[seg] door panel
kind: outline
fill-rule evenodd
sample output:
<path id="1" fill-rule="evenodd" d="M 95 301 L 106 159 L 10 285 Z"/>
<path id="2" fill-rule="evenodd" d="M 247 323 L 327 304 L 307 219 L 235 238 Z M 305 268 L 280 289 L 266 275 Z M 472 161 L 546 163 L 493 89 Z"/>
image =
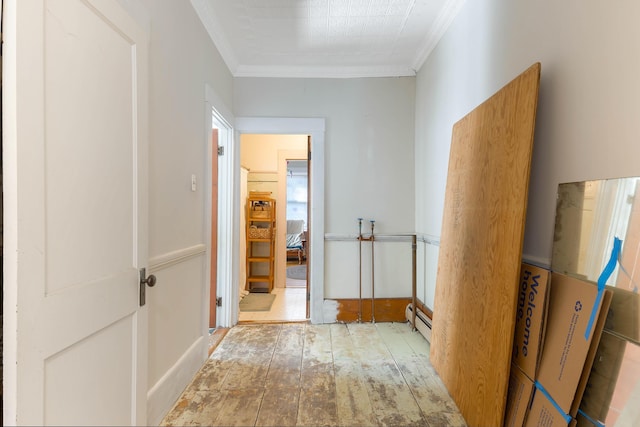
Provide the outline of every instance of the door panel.
<path id="1" fill-rule="evenodd" d="M 132 333 L 135 329 L 135 317 L 128 316 L 111 325 L 79 341 L 46 359 L 44 367 L 45 393 L 48 397 L 45 402 L 45 425 L 68 425 L 73 424 L 82 425 L 89 420 L 109 420 L 109 425 L 126 425 L 131 422 L 132 402 L 128 393 L 121 393 L 133 387 L 131 375 L 119 375 L 112 379 L 113 372 L 133 373 L 134 369 L 130 355 L 133 350 L 132 345 L 134 338 Z M 71 409 L 71 402 L 86 401 L 84 394 L 89 390 L 95 390 L 96 383 L 107 386 L 100 390 L 100 395 L 111 397 L 103 400 L 101 405 L 76 405 Z M 79 373 L 77 367 L 77 360 L 91 360 L 99 353 L 110 354 L 110 358 L 102 361 L 99 366 L 94 366 Z M 112 348 L 120 348 L 119 352 L 114 352 Z M 123 336 L 129 339 L 124 341 Z"/>
<path id="2" fill-rule="evenodd" d="M 47 0 L 15 3 L 16 52 L 15 119 L 17 156 L 17 186 L 18 214 L 16 263 L 18 271 L 17 297 L 17 421 L 21 424 L 94 425 L 144 424 L 146 420 L 147 310 L 139 305 L 138 270 L 147 263 L 147 104 L 147 37 L 115 1 Z"/>

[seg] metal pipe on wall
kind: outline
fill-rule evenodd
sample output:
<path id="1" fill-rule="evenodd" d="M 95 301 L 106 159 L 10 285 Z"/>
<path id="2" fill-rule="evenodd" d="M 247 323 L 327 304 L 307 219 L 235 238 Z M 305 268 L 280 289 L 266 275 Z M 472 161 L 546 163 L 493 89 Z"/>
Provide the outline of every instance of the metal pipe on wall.
<path id="1" fill-rule="evenodd" d="M 375 221 L 370 219 L 371 227 L 371 234 L 370 238 L 371 242 L 371 269 L 372 267 L 371 276 L 372 293 L 371 304 L 371 322 L 375 324 L 375 282 L 374 277 L 375 279 L 375 274 L 374 259 L 375 261 L 374 252 L 374 243 L 375 239 L 374 232 L 374 227 Z"/>
<path id="2" fill-rule="evenodd" d="M 413 306 L 412 314 L 412 330 L 415 331 L 416 329 L 416 314 L 417 292 L 417 237 L 414 233 L 411 237 L 412 237 L 412 308 Z"/>
<path id="3" fill-rule="evenodd" d="M 363 218 L 358 218 L 359 231 L 358 235 L 359 247 L 359 290 L 358 311 L 358 323 L 362 323 L 362 222 Z"/>
<path id="4" fill-rule="evenodd" d="M 358 222 L 358 233 L 355 237 L 358 242 L 359 268 L 359 286 L 358 309 L 358 323 L 362 323 L 362 310 L 363 306 L 362 289 L 362 241 L 371 241 L 372 245 L 371 252 L 371 289 L 372 293 L 371 302 L 371 321 L 375 324 L 375 262 L 374 243 L 376 240 L 387 241 L 406 241 L 405 238 L 410 238 L 411 242 L 412 260 L 412 280 L 411 285 L 412 291 L 411 302 L 412 312 L 411 319 L 407 318 L 411 323 L 413 330 L 417 331 L 416 320 L 417 311 L 415 308 L 417 305 L 417 243 L 418 237 L 416 233 L 380 235 L 375 235 L 375 220 L 370 220 L 371 230 L 371 234 L 366 238 L 362 233 L 362 224 L 363 218 L 357 218 Z M 355 236 L 346 236 L 337 238 L 332 236 L 329 240 L 338 241 L 347 241 L 352 240 Z M 400 238 L 403 240 L 393 240 L 388 238 Z"/>

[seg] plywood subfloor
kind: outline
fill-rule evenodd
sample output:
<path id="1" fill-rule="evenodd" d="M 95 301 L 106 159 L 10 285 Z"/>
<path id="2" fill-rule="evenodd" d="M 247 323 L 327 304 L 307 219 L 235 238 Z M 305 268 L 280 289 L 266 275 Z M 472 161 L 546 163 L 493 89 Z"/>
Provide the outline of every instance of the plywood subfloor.
<path id="1" fill-rule="evenodd" d="M 163 421 L 161 425 L 271 426 L 466 426 L 465 422 L 429 361 L 429 343 L 417 332 L 413 332 L 407 323 L 380 323 L 313 325 L 302 323 L 242 325 L 232 327 Z"/>
<path id="2" fill-rule="evenodd" d="M 480 426 L 501 426 L 506 400 L 515 318 L 516 299 L 522 249 L 540 71 L 540 64 L 535 64 L 454 125 L 447 181 L 433 315 L 431 358 L 434 366 L 469 424 Z"/>

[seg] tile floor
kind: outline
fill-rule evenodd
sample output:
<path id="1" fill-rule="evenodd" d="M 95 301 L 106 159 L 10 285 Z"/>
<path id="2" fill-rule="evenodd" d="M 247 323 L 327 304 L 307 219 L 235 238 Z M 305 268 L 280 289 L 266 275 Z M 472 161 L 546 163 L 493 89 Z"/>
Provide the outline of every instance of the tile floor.
<path id="1" fill-rule="evenodd" d="M 306 320 L 306 280 L 299 280 L 286 278 L 286 283 L 284 288 L 277 287 L 271 292 L 277 296 L 269 312 L 239 312 L 239 322 L 275 322 L 282 321 L 293 322 Z M 298 265 L 298 262 L 288 262 L 287 265 Z"/>
<path id="2" fill-rule="evenodd" d="M 275 288 L 272 292 L 276 297 L 270 311 L 256 312 L 239 312 L 239 322 L 274 321 L 302 321 L 306 320 L 306 287 L 287 287 L 285 288 Z"/>

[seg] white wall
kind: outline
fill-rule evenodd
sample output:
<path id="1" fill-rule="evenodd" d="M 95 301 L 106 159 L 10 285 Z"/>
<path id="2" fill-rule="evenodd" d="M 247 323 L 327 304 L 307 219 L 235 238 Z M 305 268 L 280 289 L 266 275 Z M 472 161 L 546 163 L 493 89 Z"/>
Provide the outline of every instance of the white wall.
<path id="1" fill-rule="evenodd" d="M 551 255 L 557 186 L 561 182 L 640 175 L 640 152 L 638 118 L 640 112 L 640 28 L 637 24 L 640 13 L 640 3 L 630 0 L 623 0 L 613 6 L 606 2 L 572 0 L 563 2 L 546 0 L 534 2 L 515 2 L 504 0 L 480 0 L 467 2 L 436 48 L 418 72 L 416 100 L 416 230 L 437 239 L 440 235 L 452 125 L 533 63 L 541 62 L 542 70 L 524 246 L 524 259 L 548 265 Z M 435 272 L 427 271 L 423 277 L 427 281 L 428 295 L 432 295 Z M 428 265 L 437 265 L 437 252 L 430 248 L 425 261 Z"/>
<path id="2" fill-rule="evenodd" d="M 357 217 L 376 220 L 376 231 L 383 233 L 411 232 L 414 226 L 414 126 L 415 78 L 311 79 L 242 78 L 236 78 L 234 89 L 234 112 L 237 117 L 326 117 L 325 154 L 325 233 L 344 236 L 357 235 Z M 325 298 L 347 297 L 354 298 L 358 297 L 357 266 L 349 257 L 342 257 L 343 252 L 357 258 L 357 248 L 354 242 L 333 242 L 325 248 L 325 258 L 332 268 L 325 267 Z M 396 296 L 410 296 L 410 274 L 405 278 L 379 278 L 380 291 L 387 289 Z M 397 254 L 390 254 L 386 262 L 395 263 Z"/>
<path id="3" fill-rule="evenodd" d="M 122 0 L 123 5 L 133 11 L 142 10 L 148 21 L 147 25 L 150 32 L 150 77 L 149 230 L 150 271 L 158 277 L 157 285 L 146 293 L 149 309 L 149 359 L 148 363 L 149 393 L 148 415 L 150 424 L 158 423 L 171 406 L 206 358 L 207 339 L 202 335 L 206 327 L 203 323 L 208 305 L 204 302 L 207 258 L 206 253 L 207 237 L 205 219 L 207 142 L 206 138 L 205 87 L 206 83 L 213 89 L 222 104 L 213 107 L 223 111 L 231 111 L 232 103 L 233 79 L 189 2 L 166 0 Z M 196 175 L 198 185 L 195 192 L 191 191 L 191 174 Z"/>

